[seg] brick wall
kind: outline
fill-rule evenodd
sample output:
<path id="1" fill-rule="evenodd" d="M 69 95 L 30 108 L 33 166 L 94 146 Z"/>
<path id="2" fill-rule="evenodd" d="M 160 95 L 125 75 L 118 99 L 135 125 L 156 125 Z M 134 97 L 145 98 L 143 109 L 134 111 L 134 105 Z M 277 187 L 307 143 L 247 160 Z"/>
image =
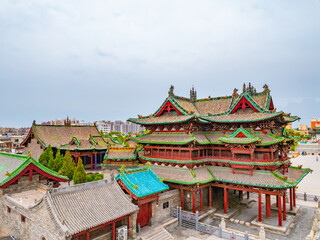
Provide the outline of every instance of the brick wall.
<path id="1" fill-rule="evenodd" d="M 158 204 L 159 205 L 155 206 L 155 222 L 161 222 L 167 218 L 171 217 L 170 216 L 170 207 L 175 207 L 180 206 L 180 191 L 176 189 L 174 190 L 170 190 L 163 193 L 159 194 L 159 199 Z M 165 204 L 165 209 L 164 207 Z"/>

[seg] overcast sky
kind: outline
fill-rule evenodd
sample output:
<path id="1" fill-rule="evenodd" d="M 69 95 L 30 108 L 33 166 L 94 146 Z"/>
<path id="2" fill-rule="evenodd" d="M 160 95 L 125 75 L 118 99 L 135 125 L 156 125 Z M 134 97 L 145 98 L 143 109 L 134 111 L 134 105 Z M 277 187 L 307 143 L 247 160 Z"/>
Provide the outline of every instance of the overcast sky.
<path id="1" fill-rule="evenodd" d="M 188 97 L 190 88 L 194 85 L 198 94 L 198 98 L 231 95 L 234 88 L 242 89 L 243 83 L 251 82 L 260 91 L 265 82 L 269 85 L 276 109 L 301 116 L 300 124 L 309 123 L 311 117 L 320 117 L 320 0 L 281 0 L 252 0 L 190 1 L 184 0 L 108 1 L 54 0 L 50 1 L 36 0 L 21 1 L 9 0 L 0 0 L 0 126 L 31 126 L 33 119 L 39 123 L 57 118 L 73 117 L 89 121 L 100 120 L 125 120 L 138 114 L 148 115 L 156 111 L 166 97 L 171 84 L 175 86 L 175 94 Z"/>

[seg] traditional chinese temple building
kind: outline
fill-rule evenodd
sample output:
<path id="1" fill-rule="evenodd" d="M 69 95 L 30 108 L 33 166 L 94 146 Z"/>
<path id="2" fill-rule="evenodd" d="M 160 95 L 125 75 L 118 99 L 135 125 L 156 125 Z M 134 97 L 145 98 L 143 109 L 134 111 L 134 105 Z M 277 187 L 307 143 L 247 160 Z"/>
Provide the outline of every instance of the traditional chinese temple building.
<path id="1" fill-rule="evenodd" d="M 291 202 L 290 209 L 295 205 L 295 187 L 310 170 L 301 168 L 292 167 L 287 154 L 295 139 L 286 134 L 285 126 L 299 118 L 275 109 L 268 85 L 264 85 L 262 92 L 258 92 L 250 83 L 249 86 L 243 85 L 242 93 L 238 93 L 238 89 L 234 89 L 231 96 L 197 99 L 197 92 L 192 88 L 189 98 L 181 97 L 174 94 L 172 85 L 168 93 L 168 96 L 155 113 L 145 117 L 131 118 L 127 120 L 143 126 L 151 133 L 130 138 L 144 146 L 144 152 L 139 158 L 143 163 L 150 162 L 152 170 L 171 187 L 181 191 L 181 208 L 192 209 L 194 213 L 198 207 L 202 212 L 204 204 L 211 206 L 214 199 L 214 192 L 223 190 L 224 200 L 224 212 L 227 213 L 228 205 L 228 190 L 238 190 L 241 199 L 244 192 L 253 192 L 259 195 L 259 221 L 261 221 L 261 203 L 262 195 L 265 195 L 266 209 L 266 218 L 271 216 L 270 196 L 276 196 L 278 204 L 279 226 L 282 226 L 282 219 L 286 219 L 285 193 L 289 189 Z"/>
<path id="2" fill-rule="evenodd" d="M 158 203 L 159 193 L 169 189 L 167 185 L 163 183 L 163 179 L 160 179 L 150 168 L 150 163 L 145 167 L 126 170 L 124 165 L 120 170 L 120 172 L 115 178 L 124 191 L 128 193 L 132 197 L 135 204 L 139 206 L 139 211 L 137 217 L 137 223 L 142 227 L 148 225 L 150 220 L 155 214 L 155 205 Z"/>
<path id="3" fill-rule="evenodd" d="M 138 152 L 136 147 L 122 147 L 112 146 L 114 147 L 109 147 L 104 157 L 103 165 L 104 167 L 115 166 L 120 166 L 124 165 L 128 166 L 134 166 L 138 164 Z"/>
<path id="4" fill-rule="evenodd" d="M 20 145 L 24 147 L 24 154 L 27 154 L 29 150 L 32 155 L 37 160 L 42 153 L 50 144 L 54 151 L 55 151 L 58 147 L 63 154 L 67 150 L 69 150 L 75 161 L 76 164 L 80 156 L 81 157 L 86 168 L 95 169 L 102 163 L 104 155 L 107 149 L 108 145 L 107 139 L 103 138 L 95 126 L 83 126 L 71 125 L 69 121 L 65 121 L 65 125 L 38 125 L 34 121 L 28 135 Z"/>

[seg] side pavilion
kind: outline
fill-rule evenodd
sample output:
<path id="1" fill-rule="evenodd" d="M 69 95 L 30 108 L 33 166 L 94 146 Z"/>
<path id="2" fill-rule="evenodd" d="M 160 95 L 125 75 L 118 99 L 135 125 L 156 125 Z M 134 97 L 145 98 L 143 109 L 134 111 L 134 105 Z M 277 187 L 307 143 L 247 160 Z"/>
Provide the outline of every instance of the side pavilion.
<path id="1" fill-rule="evenodd" d="M 33 122 L 32 126 L 28 135 L 20 145 L 24 147 L 24 153 L 25 155 L 30 151 L 37 161 L 43 151 L 50 145 L 55 152 L 58 147 L 64 153 L 69 150 L 74 159 L 76 164 L 80 156 L 81 157 L 86 168 L 95 169 L 102 163 L 104 155 L 108 147 L 108 143 L 99 132 L 95 126 L 81 126 L 71 125 L 67 122 L 63 125 L 40 125 Z"/>
<path id="2" fill-rule="evenodd" d="M 169 189 L 168 185 L 164 184 L 162 179 L 158 177 L 150 167 L 148 162 L 146 167 L 138 168 L 134 169 L 126 170 L 124 165 L 120 170 L 120 172 L 115 178 L 121 187 L 126 192 L 132 197 L 135 204 L 139 206 L 139 210 L 137 218 L 137 223 L 140 224 L 140 227 L 143 227 L 149 224 L 149 220 L 154 217 L 155 211 L 153 211 L 158 200 L 159 193 Z"/>

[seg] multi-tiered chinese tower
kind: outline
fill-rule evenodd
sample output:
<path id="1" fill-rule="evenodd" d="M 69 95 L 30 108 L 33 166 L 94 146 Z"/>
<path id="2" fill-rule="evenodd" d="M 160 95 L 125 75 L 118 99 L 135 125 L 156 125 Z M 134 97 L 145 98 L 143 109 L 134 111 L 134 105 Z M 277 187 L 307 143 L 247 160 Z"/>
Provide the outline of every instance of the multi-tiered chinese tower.
<path id="1" fill-rule="evenodd" d="M 170 188 L 177 188 L 181 190 L 181 206 L 191 204 L 194 212 L 197 206 L 202 210 L 203 204 L 212 205 L 213 188 L 216 193 L 218 188 L 224 188 L 224 209 L 226 214 L 228 206 L 228 189 L 238 190 L 241 200 L 244 191 L 258 193 L 259 199 L 259 218 L 261 222 L 261 194 L 266 194 L 266 216 L 271 217 L 270 195 L 276 195 L 278 201 L 279 217 L 279 225 L 282 225 L 281 198 L 285 198 L 286 189 L 290 189 L 291 209 L 295 205 L 294 188 L 310 170 L 292 167 L 287 154 L 294 141 L 293 137 L 286 134 L 285 126 L 290 122 L 296 121 L 298 117 L 275 110 L 268 86 L 264 84 L 262 92 L 258 92 L 250 83 L 249 86 L 243 85 L 243 91 L 239 94 L 238 89 L 234 89 L 232 96 L 198 99 L 196 91 L 192 88 L 190 92 L 190 98 L 181 97 L 174 95 L 173 86 L 169 89 L 168 96 L 160 107 L 155 113 L 145 117 L 132 118 L 128 121 L 142 125 L 151 132 L 131 138 L 144 146 L 144 151 L 139 161 L 153 163 L 152 169 L 169 184 Z M 286 218 L 285 204 L 283 204 L 283 218 Z M 192 195 L 192 200 L 188 198 Z"/>

